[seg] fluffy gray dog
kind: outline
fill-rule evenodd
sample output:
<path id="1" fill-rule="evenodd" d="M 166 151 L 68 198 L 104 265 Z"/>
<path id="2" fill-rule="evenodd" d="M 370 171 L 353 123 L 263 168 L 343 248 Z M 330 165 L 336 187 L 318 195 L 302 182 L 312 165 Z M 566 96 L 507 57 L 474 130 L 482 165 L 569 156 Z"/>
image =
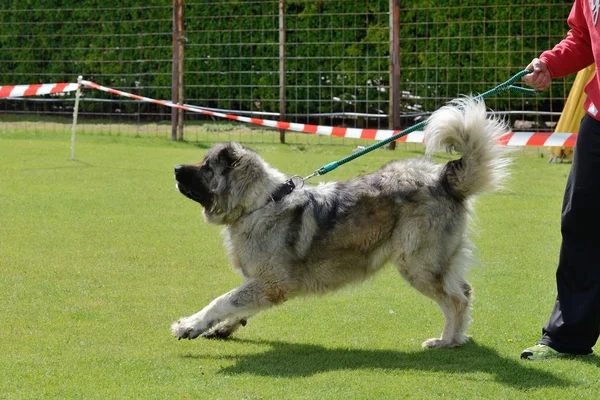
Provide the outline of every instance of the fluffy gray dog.
<path id="1" fill-rule="evenodd" d="M 424 295 L 436 301 L 446 318 L 442 337 L 425 340 L 423 348 L 457 347 L 469 339 L 465 332 L 470 321 L 468 313 L 472 298 L 472 290 L 465 278 L 467 267 L 474 262 L 466 233 L 474 195 L 498 189 L 506 175 L 505 147 L 498 144 L 498 139 L 509 130 L 501 121 L 487 117 L 484 103 L 470 97 L 455 101 L 435 112 L 426 124 L 425 133 L 428 154 L 440 149 L 458 152 L 462 158 L 442 164 L 434 163 L 429 157 L 391 162 L 376 172 L 348 180 L 298 188 L 289 193 L 285 190 L 287 177 L 267 164 L 258 154 L 235 143 L 214 145 L 199 164 L 181 165 L 175 168 L 177 187 L 181 193 L 202 205 L 206 221 L 224 226 L 225 244 L 234 267 L 245 281 L 242 285 L 218 297 L 198 313 L 181 319 L 171 326 L 174 337 L 192 339 L 200 336 L 222 338 L 229 336 L 251 317 L 262 311 L 296 296 L 322 294 L 368 278 L 388 263 L 394 264 L 404 279 Z"/>

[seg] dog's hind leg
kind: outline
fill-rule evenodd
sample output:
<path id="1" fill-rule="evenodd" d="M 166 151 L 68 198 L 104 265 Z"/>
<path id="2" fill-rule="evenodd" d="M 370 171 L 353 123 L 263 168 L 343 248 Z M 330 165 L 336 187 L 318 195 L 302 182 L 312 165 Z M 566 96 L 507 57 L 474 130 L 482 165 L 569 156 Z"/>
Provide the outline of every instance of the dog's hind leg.
<path id="1" fill-rule="evenodd" d="M 179 339 L 185 338 L 192 339 L 204 334 L 209 338 L 227 337 L 246 322 L 248 318 L 267 308 L 281 303 L 287 299 L 289 292 L 284 285 L 260 279 L 253 279 L 246 282 L 239 287 L 217 298 L 199 312 L 188 317 L 180 319 L 171 326 L 172 334 Z"/>
<path id="2" fill-rule="evenodd" d="M 471 320 L 468 313 L 472 299 L 472 292 L 471 287 L 464 277 L 465 267 L 463 263 L 469 262 L 468 255 L 455 256 L 453 262 L 446 267 L 432 266 L 426 269 L 422 265 L 404 266 L 399 265 L 399 270 L 402 275 L 413 287 L 426 296 L 434 300 L 439 306 L 445 318 L 445 324 L 441 337 L 427 340 L 421 345 L 425 348 L 455 347 L 461 345 L 469 339 L 465 332 Z M 416 259 L 411 263 L 419 263 Z"/>
<path id="3" fill-rule="evenodd" d="M 422 343 L 423 348 L 456 347 L 466 342 L 469 338 L 465 332 L 471 320 L 468 313 L 471 302 L 471 286 L 464 280 L 461 282 L 457 282 L 462 288 L 462 290 L 452 287 L 450 289 L 445 281 L 441 290 L 430 296 L 435 300 L 444 314 L 445 322 L 444 328 L 440 338 L 431 338 Z M 454 281 L 449 285 L 454 286 Z"/>

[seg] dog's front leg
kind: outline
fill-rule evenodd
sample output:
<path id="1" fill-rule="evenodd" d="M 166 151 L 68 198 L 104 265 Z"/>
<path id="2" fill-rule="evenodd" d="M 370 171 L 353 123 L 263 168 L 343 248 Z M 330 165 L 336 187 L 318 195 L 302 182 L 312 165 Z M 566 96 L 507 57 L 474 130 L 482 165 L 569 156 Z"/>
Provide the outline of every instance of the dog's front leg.
<path id="1" fill-rule="evenodd" d="M 263 281 L 264 280 L 252 279 L 239 287 L 217 298 L 199 312 L 191 316 L 180 319 L 171 326 L 172 334 L 179 339 L 194 339 L 225 321 L 244 321 L 262 310 L 285 301 L 288 295 L 288 290 L 278 283 Z M 210 333 L 207 337 L 213 337 Z"/>

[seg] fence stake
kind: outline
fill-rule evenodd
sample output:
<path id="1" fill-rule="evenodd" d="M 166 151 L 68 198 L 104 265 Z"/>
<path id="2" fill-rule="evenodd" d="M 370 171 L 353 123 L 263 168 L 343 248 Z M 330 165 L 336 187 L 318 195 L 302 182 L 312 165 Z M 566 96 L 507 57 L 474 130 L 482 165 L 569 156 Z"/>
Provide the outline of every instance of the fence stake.
<path id="1" fill-rule="evenodd" d="M 280 114 L 279 119 L 285 122 L 286 116 L 286 0 L 279 0 L 279 112 Z M 285 129 L 280 129 L 280 142 L 285 144 Z"/>
<path id="2" fill-rule="evenodd" d="M 172 102 L 178 104 L 183 104 L 184 92 L 183 84 L 184 64 L 183 43 L 184 39 L 183 22 L 183 4 L 184 0 L 173 0 L 173 34 L 172 45 L 173 49 L 172 72 Z M 172 141 L 183 140 L 183 110 L 173 108 L 171 114 L 172 135 L 171 135 Z"/>
<path id="3" fill-rule="evenodd" d="M 73 113 L 72 135 L 71 138 L 71 160 L 75 160 L 75 144 L 76 128 L 78 116 L 78 111 L 80 99 L 81 89 L 82 76 L 78 76 L 78 82 L 77 80 L 78 86 L 76 92 L 75 103 Z"/>
<path id="4" fill-rule="evenodd" d="M 390 106 L 389 111 L 390 115 L 389 124 L 389 129 L 397 130 L 401 130 L 400 105 L 400 44 L 400 0 L 390 0 Z M 396 141 L 391 141 L 388 146 L 389 150 L 394 150 L 396 146 Z"/>

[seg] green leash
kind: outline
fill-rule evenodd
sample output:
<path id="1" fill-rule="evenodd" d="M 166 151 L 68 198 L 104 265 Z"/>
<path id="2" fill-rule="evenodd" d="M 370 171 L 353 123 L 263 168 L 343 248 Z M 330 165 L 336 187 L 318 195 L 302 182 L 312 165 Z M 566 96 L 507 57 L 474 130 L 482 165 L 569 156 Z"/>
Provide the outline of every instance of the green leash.
<path id="1" fill-rule="evenodd" d="M 342 165 L 393 141 L 412 132 L 424 127 L 427 121 L 425 120 L 394 135 L 386 139 L 365 148 L 351 155 L 339 160 L 323 166 L 301 181 L 305 181 L 317 175 L 323 175 L 333 170 Z M 483 99 L 503 91 L 510 90 L 524 94 L 537 94 L 537 90 L 514 86 L 512 84 L 524 76 L 533 72 L 530 70 L 523 70 L 515 75 L 505 82 L 486 92 L 475 97 L 477 99 Z"/>

